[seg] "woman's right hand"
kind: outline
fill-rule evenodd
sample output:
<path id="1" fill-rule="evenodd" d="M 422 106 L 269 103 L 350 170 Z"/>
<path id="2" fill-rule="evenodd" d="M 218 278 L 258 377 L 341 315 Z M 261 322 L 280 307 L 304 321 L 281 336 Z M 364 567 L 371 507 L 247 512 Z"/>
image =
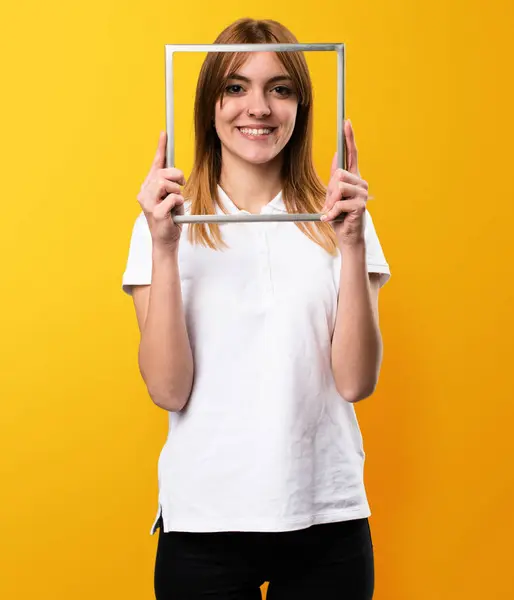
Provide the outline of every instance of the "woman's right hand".
<path id="1" fill-rule="evenodd" d="M 173 209 L 175 214 L 184 214 L 184 199 L 181 193 L 180 185 L 184 186 L 186 182 L 183 172 L 175 168 L 165 168 L 165 163 L 167 139 L 167 132 L 161 132 L 154 161 L 137 197 L 148 223 L 154 245 L 175 249 L 180 239 L 181 231 L 181 225 L 175 224 L 170 213 Z"/>

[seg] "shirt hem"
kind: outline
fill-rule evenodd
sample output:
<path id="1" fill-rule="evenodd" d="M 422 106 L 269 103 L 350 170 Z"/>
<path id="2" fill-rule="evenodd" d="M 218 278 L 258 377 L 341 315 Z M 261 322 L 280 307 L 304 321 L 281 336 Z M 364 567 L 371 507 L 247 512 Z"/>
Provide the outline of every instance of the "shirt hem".
<path id="1" fill-rule="evenodd" d="M 164 533 L 172 531 L 203 533 L 225 532 L 229 531 L 256 532 L 280 532 L 300 530 L 316 525 L 370 517 L 372 513 L 369 506 L 363 506 L 353 509 L 348 509 L 327 513 L 321 513 L 295 519 L 281 520 L 271 519 L 217 520 L 214 525 L 212 520 L 169 518 L 162 514 L 162 509 L 159 510 L 158 515 L 150 531 L 150 535 L 154 534 L 157 528 L 157 524 L 162 516 L 161 526 Z"/>

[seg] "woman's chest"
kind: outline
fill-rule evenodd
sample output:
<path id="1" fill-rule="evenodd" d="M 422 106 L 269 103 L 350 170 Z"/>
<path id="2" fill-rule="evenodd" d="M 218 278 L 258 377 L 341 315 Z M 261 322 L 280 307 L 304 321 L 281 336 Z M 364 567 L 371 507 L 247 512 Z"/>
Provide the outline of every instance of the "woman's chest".
<path id="1" fill-rule="evenodd" d="M 289 312 L 301 310 L 306 315 L 320 310 L 332 313 L 336 309 L 339 284 L 339 257 L 332 256 L 319 246 L 310 240 L 291 223 L 284 223 L 290 227 L 271 227 L 266 224 L 244 224 L 226 226 L 239 228 L 224 236 L 229 248 L 214 250 L 186 243 L 180 246 L 179 266 L 184 304 L 199 308 L 208 308 L 224 312 L 242 313 L 267 309 L 281 310 L 286 317 Z"/>

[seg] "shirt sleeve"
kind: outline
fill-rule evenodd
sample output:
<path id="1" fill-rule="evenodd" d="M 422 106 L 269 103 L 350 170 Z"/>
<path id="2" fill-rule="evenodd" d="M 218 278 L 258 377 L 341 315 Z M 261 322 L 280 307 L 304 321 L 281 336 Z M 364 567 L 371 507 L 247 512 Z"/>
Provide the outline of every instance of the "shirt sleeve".
<path id="1" fill-rule="evenodd" d="M 132 296 L 132 287 L 135 285 L 147 285 L 151 283 L 152 267 L 152 238 L 144 212 L 141 212 L 136 219 L 133 227 L 125 270 L 122 277 L 122 290 L 128 295 Z"/>
<path id="2" fill-rule="evenodd" d="M 371 215 L 366 208 L 365 236 L 366 250 L 366 258 L 368 273 L 380 273 L 380 288 L 389 280 L 391 275 L 389 265 L 385 257 L 382 247 L 375 229 L 374 223 Z"/>

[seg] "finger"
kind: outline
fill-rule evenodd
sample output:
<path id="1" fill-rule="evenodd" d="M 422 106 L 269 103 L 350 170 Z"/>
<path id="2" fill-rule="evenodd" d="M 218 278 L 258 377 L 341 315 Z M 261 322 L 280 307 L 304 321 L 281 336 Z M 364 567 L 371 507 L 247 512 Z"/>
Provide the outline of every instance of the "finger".
<path id="1" fill-rule="evenodd" d="M 334 156 L 332 161 L 330 170 L 331 176 L 333 176 L 336 170 L 343 170 L 342 168 L 338 167 L 338 153 L 336 152 Z M 345 143 L 346 149 L 345 147 L 346 153 L 346 158 L 345 162 L 348 163 L 349 159 L 348 154 L 348 139 L 346 129 L 345 130 L 345 135 L 346 145 Z"/>
<path id="2" fill-rule="evenodd" d="M 184 202 L 184 198 L 179 194 L 170 194 L 160 203 L 154 208 L 153 213 L 154 218 L 159 220 L 167 217 L 168 213 L 179 207 L 183 206 Z"/>
<path id="3" fill-rule="evenodd" d="M 368 183 L 364 180 L 358 175 L 342 169 L 336 169 L 332 177 L 331 182 L 337 182 L 341 181 L 350 183 L 355 185 L 359 185 L 363 188 L 368 189 Z"/>
<path id="4" fill-rule="evenodd" d="M 347 171 L 337 168 L 333 173 L 326 190 L 326 200 L 323 209 L 327 207 L 329 201 L 334 191 L 338 191 L 340 188 L 339 183 L 346 181 L 355 185 L 361 184 L 363 188 L 367 190 L 367 183 L 355 175 L 352 174 Z"/>
<path id="5" fill-rule="evenodd" d="M 327 195 L 327 199 L 323 208 L 322 212 L 326 212 L 332 208 L 338 201 L 345 199 L 360 198 L 365 199 L 367 192 L 360 186 L 354 185 L 339 181 L 333 188 L 331 192 Z"/>
<path id="6" fill-rule="evenodd" d="M 181 194 L 181 190 L 178 183 L 158 178 L 160 179 L 156 179 L 152 188 L 149 195 L 159 200 L 169 194 L 175 193 L 176 194 Z"/>
<path id="7" fill-rule="evenodd" d="M 159 180 L 160 187 L 159 188 L 161 192 L 171 194 L 181 194 L 180 186 L 178 183 L 164 179 Z"/>
<path id="8" fill-rule="evenodd" d="M 321 218 L 322 221 L 328 221 L 332 220 L 343 213 L 357 212 L 355 213 L 361 214 L 365 211 L 366 203 L 365 201 L 358 199 L 353 199 L 351 200 L 341 200 L 335 203 L 333 207 L 325 214 Z"/>
<path id="9" fill-rule="evenodd" d="M 368 183 L 356 175 L 352 174 L 345 170 L 341 169 L 337 169 L 333 174 L 331 179 L 327 187 L 327 199 L 335 190 L 339 190 L 339 184 L 341 181 L 350 183 L 359 187 L 363 190 L 368 191 Z"/>
<path id="10" fill-rule="evenodd" d="M 159 138 L 157 150 L 152 164 L 152 170 L 163 168 L 165 167 L 165 158 L 167 139 L 167 132 L 161 132 Z"/>
<path id="11" fill-rule="evenodd" d="M 176 194 L 181 194 L 181 190 L 179 184 L 163 179 L 153 179 L 148 185 L 138 196 L 138 199 L 143 208 L 148 211 L 153 210 L 153 207 L 161 202 L 167 195 L 175 193 Z"/>
<path id="12" fill-rule="evenodd" d="M 344 127 L 345 133 L 347 156 L 347 169 L 350 173 L 358 175 L 359 172 L 358 167 L 358 154 L 352 125 L 350 120 L 347 120 Z"/>
<path id="13" fill-rule="evenodd" d="M 365 194 L 365 190 L 359 185 L 355 185 L 348 183 L 339 181 L 337 186 L 332 195 L 336 198 L 336 201 L 342 199 L 347 199 L 357 197 Z"/>
<path id="14" fill-rule="evenodd" d="M 164 168 L 159 170 L 159 176 L 170 180 L 176 182 L 181 185 L 185 185 L 186 183 L 185 177 L 182 171 L 176 168 L 171 167 L 169 168 Z"/>
<path id="15" fill-rule="evenodd" d="M 338 168 L 338 154 L 337 151 L 334 155 L 331 165 L 330 171 L 331 177 L 333 176 L 335 172 Z"/>
<path id="16" fill-rule="evenodd" d="M 332 209 L 335 203 L 343 199 L 345 191 L 348 195 L 348 191 L 341 187 L 345 185 L 341 182 L 337 183 L 332 187 L 332 191 L 328 195 L 324 206 L 321 212 L 327 212 Z"/>

